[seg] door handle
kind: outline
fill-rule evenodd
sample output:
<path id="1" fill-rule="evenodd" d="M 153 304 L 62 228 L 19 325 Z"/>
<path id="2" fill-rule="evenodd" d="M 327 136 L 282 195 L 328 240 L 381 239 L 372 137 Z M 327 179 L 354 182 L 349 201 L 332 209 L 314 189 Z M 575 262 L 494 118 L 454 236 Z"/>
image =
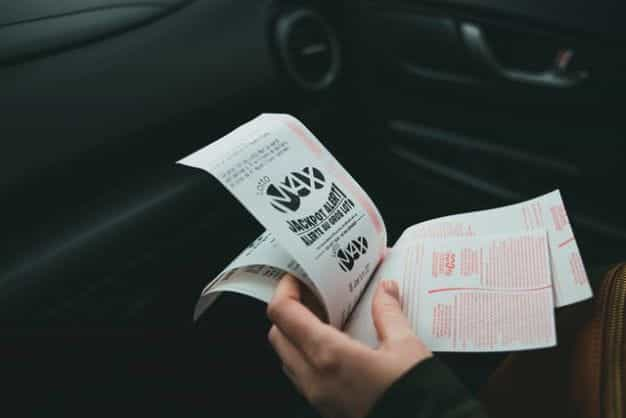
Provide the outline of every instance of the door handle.
<path id="1" fill-rule="evenodd" d="M 587 71 L 568 71 L 568 65 L 574 53 L 572 49 L 559 50 L 555 57 L 555 61 L 544 70 L 536 72 L 522 70 L 511 68 L 507 68 L 499 62 L 493 53 L 480 27 L 471 23 L 461 23 L 460 28 L 461 36 L 473 59 L 492 73 L 497 76 L 511 81 L 547 87 L 560 88 L 575 87 L 588 78 L 589 74 Z"/>

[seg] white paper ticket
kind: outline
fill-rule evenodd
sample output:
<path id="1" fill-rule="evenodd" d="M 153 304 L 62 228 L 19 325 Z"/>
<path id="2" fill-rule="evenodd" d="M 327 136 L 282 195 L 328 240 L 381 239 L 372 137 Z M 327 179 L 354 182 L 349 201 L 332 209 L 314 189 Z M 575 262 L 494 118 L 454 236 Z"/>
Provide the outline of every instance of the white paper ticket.
<path id="1" fill-rule="evenodd" d="M 342 326 L 368 279 L 382 257 L 386 246 L 386 233 L 382 218 L 371 200 L 356 182 L 304 125 L 291 116 L 265 114 L 243 125 L 219 140 L 183 159 L 178 163 L 204 170 L 216 177 L 276 239 L 284 251 L 295 259 L 315 284 L 328 310 L 330 322 L 337 327 Z"/>
<path id="2" fill-rule="evenodd" d="M 505 351 L 548 347 L 556 344 L 554 308 L 546 231 L 540 230 L 526 233 L 441 240 L 433 239 L 405 240 L 403 245 L 396 246 L 389 252 L 374 281 L 346 326 L 346 333 L 372 346 L 376 346 L 378 342 L 370 311 L 375 288 L 380 279 L 393 279 L 398 281 L 401 287 L 402 306 L 415 332 L 432 351 Z"/>
<path id="3" fill-rule="evenodd" d="M 219 293 L 227 291 L 239 293 L 255 298 L 267 303 L 270 301 L 280 277 L 286 272 L 298 277 L 317 297 L 321 299 L 318 289 L 302 268 L 289 253 L 282 249 L 277 240 L 269 231 L 265 231 L 247 247 L 213 280 L 204 288 L 194 311 L 194 318 L 197 319 L 216 299 Z"/>
<path id="4" fill-rule="evenodd" d="M 547 231 L 552 270 L 552 277 L 554 288 L 555 305 L 559 307 L 582 301 L 591 297 L 592 292 L 577 244 L 567 214 L 560 192 L 557 190 L 540 197 L 516 204 L 499 208 L 453 215 L 420 223 L 405 230 L 396 245 L 400 245 L 404 242 L 425 238 L 447 238 L 469 236 L 475 236 L 542 229 Z"/>

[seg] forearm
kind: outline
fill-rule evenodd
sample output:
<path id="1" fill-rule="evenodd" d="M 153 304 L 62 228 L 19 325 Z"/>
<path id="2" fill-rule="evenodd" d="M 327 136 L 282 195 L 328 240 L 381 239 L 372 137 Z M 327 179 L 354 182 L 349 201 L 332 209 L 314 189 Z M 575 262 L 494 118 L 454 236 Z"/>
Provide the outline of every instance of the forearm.
<path id="1" fill-rule="evenodd" d="M 437 359 L 433 357 L 423 361 L 414 367 L 391 386 L 376 404 L 367 418 L 418 418 L 459 418 L 464 417 L 483 418 L 487 417 L 478 401 L 474 398 L 451 371 Z"/>

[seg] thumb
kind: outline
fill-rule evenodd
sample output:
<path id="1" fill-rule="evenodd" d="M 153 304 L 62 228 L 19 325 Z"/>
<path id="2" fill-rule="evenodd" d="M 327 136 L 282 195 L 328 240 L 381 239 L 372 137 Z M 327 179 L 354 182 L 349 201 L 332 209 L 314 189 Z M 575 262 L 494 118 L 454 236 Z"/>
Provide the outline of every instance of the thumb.
<path id="1" fill-rule="evenodd" d="M 373 321 L 381 344 L 391 341 L 397 340 L 413 334 L 409 321 L 402 311 L 400 301 L 399 288 L 397 282 L 384 280 L 379 285 L 374 296 L 372 308 Z"/>

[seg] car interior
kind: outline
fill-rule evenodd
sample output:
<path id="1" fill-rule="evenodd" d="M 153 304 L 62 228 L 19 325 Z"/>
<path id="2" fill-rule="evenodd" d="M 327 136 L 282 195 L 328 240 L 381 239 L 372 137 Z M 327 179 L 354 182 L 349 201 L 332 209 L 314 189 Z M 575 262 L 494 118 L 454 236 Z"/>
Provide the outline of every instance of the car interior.
<path id="1" fill-rule="evenodd" d="M 302 120 L 371 196 L 385 220 L 391 245 L 407 226 L 435 217 L 510 204 L 560 188 L 589 275 L 626 258 L 625 176 L 626 8 L 616 0 L 562 2 L 555 0 L 150 0 L 8 0 L 0 3 L 0 110 L 3 255 L 0 259 L 0 305 L 4 359 L 0 373 L 10 377 L 9 393 L 28 393 L 38 401 L 21 404 L 38 412 L 58 407 L 67 414 L 81 400 L 93 407 L 166 406 L 205 415 L 238 416 L 264 414 L 296 416 L 306 406 L 283 374 L 267 340 L 269 325 L 263 303 L 227 294 L 196 323 L 192 311 L 202 288 L 264 229 L 211 175 L 174 163 L 261 113 L 288 113 Z M 460 355 L 447 360 L 468 387 L 477 390 L 504 355 Z"/>

